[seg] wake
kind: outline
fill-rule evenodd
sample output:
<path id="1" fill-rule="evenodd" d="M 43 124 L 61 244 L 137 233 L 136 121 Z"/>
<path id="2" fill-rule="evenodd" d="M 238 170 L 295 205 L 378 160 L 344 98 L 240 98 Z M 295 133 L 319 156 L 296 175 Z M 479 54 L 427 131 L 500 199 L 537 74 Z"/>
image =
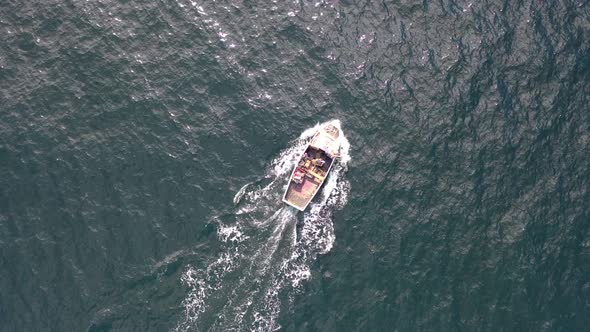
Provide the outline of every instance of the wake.
<path id="1" fill-rule="evenodd" d="M 273 161 L 262 180 L 244 185 L 233 198 L 236 208 L 234 213 L 216 218 L 218 238 L 222 245 L 220 255 L 203 270 L 189 266 L 180 279 L 190 290 L 183 302 L 184 317 L 174 330 L 178 331 L 201 330 L 226 331 L 272 331 L 280 328 L 277 320 L 285 298 L 291 299 L 300 290 L 302 282 L 311 277 L 310 266 L 317 256 L 329 252 L 335 240 L 332 217 L 334 211 L 343 207 L 347 200 L 349 185 L 344 176 L 349 159 L 349 142 L 341 135 L 341 157 L 333 167 L 321 191 L 303 214 L 303 222 L 298 223 L 297 211 L 283 204 L 281 199 L 287 184 L 289 174 L 312 136 L 324 123 L 308 129 Z M 340 128 L 338 119 L 328 122 Z"/>

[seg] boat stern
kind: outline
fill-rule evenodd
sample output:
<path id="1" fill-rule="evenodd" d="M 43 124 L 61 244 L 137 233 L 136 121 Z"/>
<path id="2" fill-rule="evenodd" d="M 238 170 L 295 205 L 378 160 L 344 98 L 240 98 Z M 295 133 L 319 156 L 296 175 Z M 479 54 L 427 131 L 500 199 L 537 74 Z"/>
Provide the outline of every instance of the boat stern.
<path id="1" fill-rule="evenodd" d="M 304 211 L 306 207 L 307 206 L 302 207 L 298 206 L 284 198 L 281 200 L 288 205 L 295 208 L 296 209 L 300 211 Z"/>

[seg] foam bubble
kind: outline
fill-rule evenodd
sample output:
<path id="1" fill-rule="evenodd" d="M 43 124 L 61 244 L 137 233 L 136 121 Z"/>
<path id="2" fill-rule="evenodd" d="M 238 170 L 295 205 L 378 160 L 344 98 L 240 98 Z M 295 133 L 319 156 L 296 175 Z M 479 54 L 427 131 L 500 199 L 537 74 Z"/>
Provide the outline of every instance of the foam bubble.
<path id="1" fill-rule="evenodd" d="M 248 183 L 246 184 L 240 188 L 240 189 L 236 194 L 233 199 L 234 204 L 238 204 L 245 193 L 248 186 L 252 184 L 253 183 Z"/>
<path id="2" fill-rule="evenodd" d="M 223 242 L 229 242 L 229 241 L 238 243 L 243 241 L 248 238 L 248 237 L 243 234 L 238 225 L 226 226 L 222 224 L 220 224 L 218 230 L 218 235 L 219 239 Z"/>

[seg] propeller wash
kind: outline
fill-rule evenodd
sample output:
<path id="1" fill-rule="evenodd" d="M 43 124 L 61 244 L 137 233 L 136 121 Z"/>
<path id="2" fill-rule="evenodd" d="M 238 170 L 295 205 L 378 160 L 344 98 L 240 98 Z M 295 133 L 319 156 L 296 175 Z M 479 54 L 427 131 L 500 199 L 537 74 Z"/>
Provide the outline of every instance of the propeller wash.
<path id="1" fill-rule="evenodd" d="M 301 283 L 311 277 L 310 266 L 317 256 L 331 251 L 335 238 L 332 220 L 333 212 L 345 205 L 350 187 L 344 176 L 350 158 L 349 151 L 350 146 L 343 134 L 340 138 L 341 142 L 340 159 L 333 167 L 318 197 L 303 214 L 303 221 L 298 224 L 297 211 L 281 202 L 281 198 L 287 184 L 289 174 L 311 138 L 320 127 L 331 124 L 341 129 L 339 120 L 333 120 L 307 129 L 291 145 L 272 161 L 263 180 L 244 185 L 234 197 L 235 211 L 231 214 L 215 218 L 217 225 L 217 236 L 221 244 L 221 254 L 205 268 L 188 267 L 180 279 L 190 290 L 183 302 L 184 316 L 175 329 L 177 331 L 209 330 L 216 331 L 272 331 L 281 328 L 277 321 L 281 309 L 285 310 L 292 301 L 294 295 L 301 291 Z"/>

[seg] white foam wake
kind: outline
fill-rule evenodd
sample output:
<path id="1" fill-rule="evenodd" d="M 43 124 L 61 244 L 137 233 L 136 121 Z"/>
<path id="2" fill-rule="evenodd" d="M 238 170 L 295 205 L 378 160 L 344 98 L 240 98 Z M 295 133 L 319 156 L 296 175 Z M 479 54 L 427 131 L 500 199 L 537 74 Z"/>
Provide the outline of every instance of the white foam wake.
<path id="1" fill-rule="evenodd" d="M 183 303 L 184 317 L 174 330 L 181 331 L 193 330 L 238 331 L 246 330 L 269 331 L 280 328 L 277 322 L 282 296 L 292 297 L 300 289 L 300 285 L 312 275 L 310 267 L 318 255 L 328 253 L 333 246 L 335 239 L 332 217 L 334 210 L 344 207 L 350 187 L 344 176 L 350 157 L 349 153 L 350 145 L 345 136 L 341 135 L 341 158 L 333 167 L 319 197 L 314 200 L 303 214 L 303 221 L 297 230 L 298 215 L 296 210 L 283 204 L 281 200 L 289 175 L 313 134 L 322 126 L 329 123 L 340 128 L 339 120 L 333 120 L 307 129 L 272 161 L 262 180 L 244 185 L 233 198 L 236 208 L 231 222 L 217 221 L 217 235 L 222 247 L 219 257 L 204 268 L 188 266 L 180 281 L 190 289 Z"/>

